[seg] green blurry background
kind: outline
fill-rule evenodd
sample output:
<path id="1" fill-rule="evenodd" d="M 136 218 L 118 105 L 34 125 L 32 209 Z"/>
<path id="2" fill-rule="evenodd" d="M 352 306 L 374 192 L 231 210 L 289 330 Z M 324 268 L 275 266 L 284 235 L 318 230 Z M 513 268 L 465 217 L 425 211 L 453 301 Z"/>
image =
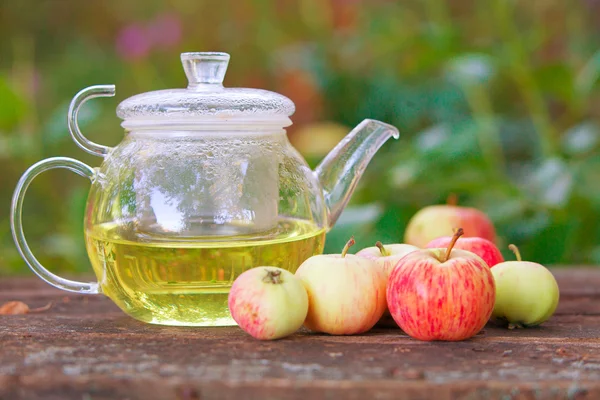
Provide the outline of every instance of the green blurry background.
<path id="1" fill-rule="evenodd" d="M 524 2 L 502 0 L 410 1 L 308 0 L 219 1 L 183 0 L 159 1 L 66 1 L 0 0 L 0 274 L 31 274 L 15 250 L 9 228 L 9 209 L 13 189 L 24 170 L 38 160 L 52 156 L 71 156 L 97 167 L 102 161 L 77 148 L 66 128 L 66 110 L 74 93 L 93 84 L 117 84 L 117 97 L 92 101 L 82 109 L 80 126 L 91 140 L 113 147 L 123 138 L 115 110 L 119 101 L 139 92 L 186 85 L 178 54 L 185 51 L 225 51 L 232 55 L 225 85 L 265 88 L 285 94 L 297 104 L 289 138 L 314 166 L 347 131 L 364 118 L 376 118 L 393 124 L 401 130 L 401 140 L 388 142 L 374 158 L 341 221 L 328 236 L 326 251 L 338 251 L 350 234 L 354 234 L 360 247 L 402 240 L 407 221 L 420 207 L 443 202 L 452 192 L 458 195 L 460 203 L 485 210 L 496 224 L 503 250 L 510 241 L 519 245 L 525 258 L 549 264 L 600 264 L 600 256 L 600 83 L 600 0 L 535 0 Z M 70 273 L 91 272 L 84 248 L 82 226 L 84 205 L 89 187 L 88 181 L 64 170 L 48 172 L 31 184 L 25 204 L 24 223 L 30 245 L 41 261 L 53 270 Z"/>

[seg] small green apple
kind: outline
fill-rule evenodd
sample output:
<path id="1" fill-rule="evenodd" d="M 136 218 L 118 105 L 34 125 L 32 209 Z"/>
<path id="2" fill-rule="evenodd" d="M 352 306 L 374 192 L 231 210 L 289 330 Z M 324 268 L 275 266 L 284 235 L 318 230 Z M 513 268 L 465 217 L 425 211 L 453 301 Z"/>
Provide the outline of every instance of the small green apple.
<path id="1" fill-rule="evenodd" d="M 491 269 L 496 285 L 496 299 L 491 321 L 499 324 L 508 325 L 508 329 L 537 326 L 548 320 L 556 310 L 559 300 L 559 287 L 552 273 L 542 265 L 534 262 L 522 261 L 518 248 L 512 244 L 508 247 L 516 254 L 517 261 L 508 261 L 497 264 Z"/>

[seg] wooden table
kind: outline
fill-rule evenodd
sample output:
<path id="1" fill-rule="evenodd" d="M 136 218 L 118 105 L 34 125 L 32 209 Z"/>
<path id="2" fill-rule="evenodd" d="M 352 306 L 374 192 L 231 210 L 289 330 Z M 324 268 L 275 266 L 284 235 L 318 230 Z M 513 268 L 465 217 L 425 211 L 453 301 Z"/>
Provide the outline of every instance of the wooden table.
<path id="1" fill-rule="evenodd" d="M 561 289 L 561 300 L 556 315 L 540 328 L 511 331 L 490 326 L 472 340 L 455 343 L 426 343 L 411 339 L 396 328 L 378 328 L 366 335 L 345 337 L 300 333 L 279 341 L 262 342 L 253 339 L 237 328 L 182 328 L 155 326 L 138 322 L 124 315 L 106 297 L 76 295 L 56 290 L 35 278 L 1 280 L 0 301 L 21 300 L 35 308 L 54 301 L 52 309 L 42 313 L 0 317 L 0 399 L 94 400 L 105 399 L 237 399 L 434 399 L 600 399 L 600 268 L 554 269 Z"/>

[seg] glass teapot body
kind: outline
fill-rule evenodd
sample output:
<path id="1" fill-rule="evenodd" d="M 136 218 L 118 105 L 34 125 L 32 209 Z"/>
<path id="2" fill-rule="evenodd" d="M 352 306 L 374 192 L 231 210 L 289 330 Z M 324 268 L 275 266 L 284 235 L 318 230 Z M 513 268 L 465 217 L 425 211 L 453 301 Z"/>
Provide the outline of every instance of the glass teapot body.
<path id="1" fill-rule="evenodd" d="M 247 269 L 261 265 L 274 265 L 293 271 L 306 259 L 323 251 L 326 213 L 323 198 L 317 179 L 289 142 L 284 131 L 266 128 L 249 131 L 224 132 L 199 130 L 174 132 L 133 131 L 108 155 L 98 170 L 89 195 L 85 220 L 85 233 L 88 252 L 103 292 L 128 313 L 143 321 L 168 324 L 203 325 L 233 325 L 227 306 L 227 296 L 234 279 Z"/>

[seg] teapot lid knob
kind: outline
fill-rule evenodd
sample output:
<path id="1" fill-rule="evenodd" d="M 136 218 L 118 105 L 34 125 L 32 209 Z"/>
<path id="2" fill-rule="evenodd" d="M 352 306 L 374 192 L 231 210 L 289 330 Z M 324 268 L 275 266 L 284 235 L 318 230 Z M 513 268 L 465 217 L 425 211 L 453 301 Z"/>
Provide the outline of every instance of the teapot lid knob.
<path id="1" fill-rule="evenodd" d="M 189 83 L 187 88 L 192 89 L 205 84 L 216 84 L 221 86 L 226 73 L 230 57 L 230 54 L 219 52 L 188 52 L 181 54 L 181 59 L 185 73 Z"/>

